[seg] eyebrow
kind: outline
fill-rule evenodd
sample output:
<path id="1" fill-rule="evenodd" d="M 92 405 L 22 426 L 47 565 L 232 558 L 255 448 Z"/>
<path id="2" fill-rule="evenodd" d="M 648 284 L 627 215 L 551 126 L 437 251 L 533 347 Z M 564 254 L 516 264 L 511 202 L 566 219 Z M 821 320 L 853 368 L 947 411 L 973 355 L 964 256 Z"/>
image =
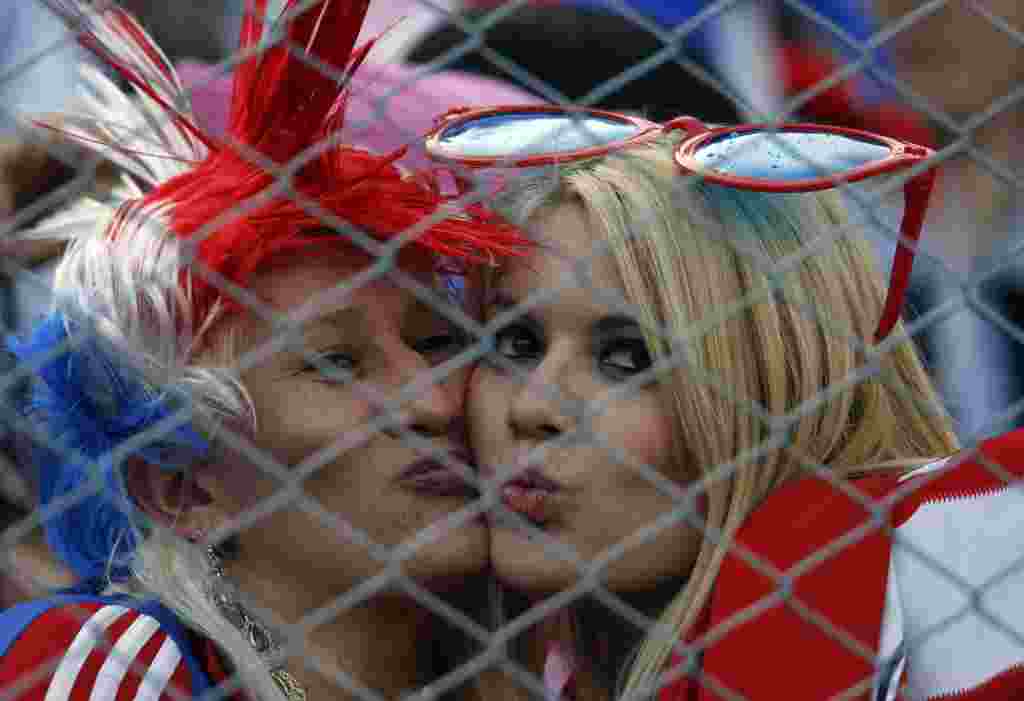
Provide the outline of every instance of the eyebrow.
<path id="1" fill-rule="evenodd" d="M 594 324 L 594 333 L 601 335 L 610 334 L 622 331 L 640 330 L 640 324 L 637 319 L 630 316 L 619 313 L 603 317 Z"/>
<path id="2" fill-rule="evenodd" d="M 321 323 L 332 326 L 341 331 L 350 331 L 353 324 L 358 325 L 364 325 L 367 320 L 367 316 L 364 310 L 359 307 L 345 307 L 315 318 L 311 320 L 314 323 Z"/>
<path id="3" fill-rule="evenodd" d="M 325 324 L 344 333 L 351 333 L 353 327 L 364 327 L 368 325 L 370 310 L 364 307 L 345 307 L 309 320 L 314 324 Z M 409 308 L 403 313 L 409 315 L 424 314 L 428 315 L 433 319 L 446 323 L 452 323 L 448 318 L 434 307 L 423 300 L 417 298 Z"/>
<path id="4" fill-rule="evenodd" d="M 641 323 L 634 317 L 620 313 L 612 313 L 602 317 L 592 324 L 592 330 L 594 334 L 599 336 L 612 334 L 623 331 L 640 331 Z M 522 302 L 509 293 L 496 289 L 487 305 L 505 310 L 518 306 Z M 529 317 L 531 312 L 525 311 L 522 316 Z"/>
<path id="5" fill-rule="evenodd" d="M 485 300 L 487 306 L 494 306 L 504 308 L 508 308 L 516 306 L 521 302 L 510 294 L 501 290 L 496 290 L 491 292 L 489 298 Z"/>
<path id="6" fill-rule="evenodd" d="M 417 314 L 426 312 L 439 319 L 448 319 L 436 306 L 418 297 L 416 297 L 411 306 L 406 309 L 406 314 Z"/>

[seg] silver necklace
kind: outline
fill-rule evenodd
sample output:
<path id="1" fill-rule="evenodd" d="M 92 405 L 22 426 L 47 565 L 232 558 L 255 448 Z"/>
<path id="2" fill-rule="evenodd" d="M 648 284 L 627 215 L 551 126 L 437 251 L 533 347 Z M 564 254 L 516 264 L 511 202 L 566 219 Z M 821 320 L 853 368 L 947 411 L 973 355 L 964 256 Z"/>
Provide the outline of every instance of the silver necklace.
<path id="1" fill-rule="evenodd" d="M 211 545 L 206 548 L 206 558 L 210 569 L 212 585 L 209 592 L 210 598 L 224 617 L 241 631 L 255 651 L 264 659 L 272 656 L 280 647 L 280 641 L 269 628 L 252 615 L 235 596 L 233 586 L 226 576 L 223 567 L 223 558 L 215 546 Z M 303 686 L 288 672 L 282 666 L 270 667 L 270 675 L 287 701 L 307 701 L 307 695 Z"/>

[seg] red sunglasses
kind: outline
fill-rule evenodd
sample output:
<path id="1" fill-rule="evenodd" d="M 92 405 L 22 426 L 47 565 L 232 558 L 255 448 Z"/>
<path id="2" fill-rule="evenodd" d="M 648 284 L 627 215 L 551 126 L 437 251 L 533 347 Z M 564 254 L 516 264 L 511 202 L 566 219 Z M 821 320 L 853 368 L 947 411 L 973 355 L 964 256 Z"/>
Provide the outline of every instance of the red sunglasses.
<path id="1" fill-rule="evenodd" d="M 596 157 L 651 140 L 671 130 L 683 130 L 689 134 L 675 149 L 674 158 L 681 171 L 698 175 L 707 182 L 747 190 L 767 192 L 804 192 L 822 190 L 919 165 L 935 153 L 928 148 L 860 130 L 815 124 L 750 125 L 710 128 L 693 117 L 680 117 L 662 125 L 638 117 L 601 110 L 540 105 L 513 105 L 480 109 L 456 108 L 444 114 L 424 142 L 428 154 L 435 160 L 472 169 L 540 166 Z M 904 213 L 887 295 L 875 337 L 876 343 L 888 336 L 898 320 L 936 171 L 931 167 L 913 176 L 904 185 Z"/>

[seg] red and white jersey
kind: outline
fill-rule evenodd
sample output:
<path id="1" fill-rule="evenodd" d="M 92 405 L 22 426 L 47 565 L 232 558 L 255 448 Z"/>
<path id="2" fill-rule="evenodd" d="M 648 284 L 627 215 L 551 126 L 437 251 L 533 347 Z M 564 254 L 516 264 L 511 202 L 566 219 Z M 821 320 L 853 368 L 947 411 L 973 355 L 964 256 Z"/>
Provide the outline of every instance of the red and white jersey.
<path id="1" fill-rule="evenodd" d="M 184 701 L 200 695 L 225 677 L 210 641 L 184 629 L 165 608 L 135 601 L 127 597 L 63 596 L 14 607 L 0 616 L 0 695 L 12 701 Z"/>
<path id="2" fill-rule="evenodd" d="M 768 498 L 741 529 L 736 546 L 725 561 L 700 626 L 687 639 L 702 648 L 700 672 L 688 676 L 678 654 L 671 669 L 680 676 L 663 688 L 659 701 L 710 701 L 731 698 L 821 701 L 835 698 L 877 701 L 906 700 L 1006 701 L 1024 698 L 1024 481 L 1024 430 L 984 442 L 979 450 L 929 465 L 904 476 L 870 476 L 848 483 L 812 478 L 789 484 Z"/>
<path id="3" fill-rule="evenodd" d="M 916 700 L 952 697 L 959 699 L 1024 699 L 1024 482 L 1010 487 L 992 471 L 1004 469 L 994 462 L 990 469 L 983 466 L 964 467 L 939 464 L 908 475 L 908 481 L 934 479 L 937 484 L 923 487 L 924 500 L 897 527 L 891 554 L 879 652 L 892 663 L 891 681 L 881 677 L 878 688 L 902 686 L 903 698 Z M 952 484 L 960 470 L 970 473 L 977 484 Z M 1024 465 L 1024 452 L 1018 459 Z"/>

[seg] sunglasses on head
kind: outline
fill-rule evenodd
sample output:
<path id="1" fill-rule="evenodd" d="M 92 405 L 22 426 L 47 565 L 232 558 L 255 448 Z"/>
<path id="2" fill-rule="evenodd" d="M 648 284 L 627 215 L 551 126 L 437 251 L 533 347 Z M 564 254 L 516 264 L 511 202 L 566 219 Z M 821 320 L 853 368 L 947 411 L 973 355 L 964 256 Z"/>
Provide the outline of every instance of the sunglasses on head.
<path id="1" fill-rule="evenodd" d="M 805 192 L 828 189 L 919 165 L 935 153 L 931 149 L 873 133 L 849 128 L 803 123 L 746 125 L 710 128 L 693 117 L 681 117 L 661 125 L 635 116 L 594 109 L 536 105 L 453 109 L 443 115 L 424 143 L 428 154 L 435 160 L 471 169 L 533 167 L 597 157 L 649 141 L 670 131 L 681 130 L 688 134 L 674 150 L 674 159 L 681 172 L 700 176 L 705 182 L 746 190 L 766 192 Z M 875 337 L 876 344 L 886 337 L 897 323 L 935 176 L 935 169 L 925 169 L 904 183 L 904 213 L 886 299 Z"/>

